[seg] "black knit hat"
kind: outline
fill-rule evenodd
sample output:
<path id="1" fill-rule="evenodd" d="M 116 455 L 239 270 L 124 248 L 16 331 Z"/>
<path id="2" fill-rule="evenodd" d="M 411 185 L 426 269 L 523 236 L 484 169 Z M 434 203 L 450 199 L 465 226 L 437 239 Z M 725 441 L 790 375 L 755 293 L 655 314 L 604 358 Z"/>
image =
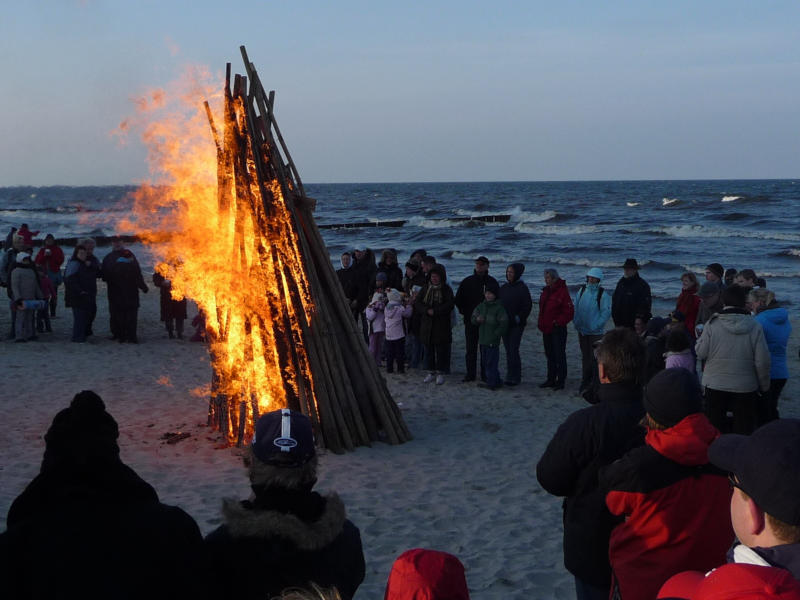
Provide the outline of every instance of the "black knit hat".
<path id="1" fill-rule="evenodd" d="M 659 424 L 668 428 L 676 425 L 687 416 L 697 413 L 702 412 L 702 404 L 700 388 L 696 376 L 686 369 L 682 368 L 669 368 L 661 371 L 651 378 L 645 389 L 643 405 L 648 414 Z"/>
<path id="2" fill-rule="evenodd" d="M 485 292 L 491 292 L 495 297 L 499 296 L 499 288 L 500 290 L 499 283 L 493 279 L 489 279 L 485 286 Z"/>
<path id="3" fill-rule="evenodd" d="M 74 397 L 69 407 L 60 411 L 55 417 L 45 436 L 46 448 L 44 456 L 44 463 L 62 463 L 85 464 L 98 461 L 118 460 L 119 448 L 117 442 L 119 434 L 118 425 L 114 419 L 106 410 L 102 400 L 94 391 L 83 390 Z"/>

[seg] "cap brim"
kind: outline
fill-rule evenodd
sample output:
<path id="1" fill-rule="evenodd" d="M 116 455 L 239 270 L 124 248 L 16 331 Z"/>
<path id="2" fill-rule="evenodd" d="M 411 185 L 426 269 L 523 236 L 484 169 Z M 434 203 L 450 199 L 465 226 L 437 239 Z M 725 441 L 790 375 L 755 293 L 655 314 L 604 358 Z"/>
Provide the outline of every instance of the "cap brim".
<path id="1" fill-rule="evenodd" d="M 692 598 L 705 577 L 704 573 L 697 571 L 688 571 L 678 574 L 670 578 L 661 588 L 657 596 L 657 600 L 688 600 Z"/>
<path id="2" fill-rule="evenodd" d="M 725 434 L 716 439 L 709 448 L 708 452 L 709 462 L 721 469 L 731 473 L 736 473 L 738 449 L 748 436 L 737 434 Z"/>

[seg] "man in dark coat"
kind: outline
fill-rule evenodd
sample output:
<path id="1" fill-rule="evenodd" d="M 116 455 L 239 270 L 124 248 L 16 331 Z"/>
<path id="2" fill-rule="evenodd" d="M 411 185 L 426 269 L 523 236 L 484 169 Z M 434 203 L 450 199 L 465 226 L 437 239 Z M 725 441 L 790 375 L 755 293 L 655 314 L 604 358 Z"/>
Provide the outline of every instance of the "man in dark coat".
<path id="1" fill-rule="evenodd" d="M 341 268 L 336 270 L 337 277 L 342 287 L 345 296 L 349 302 L 349 307 L 357 324 L 360 313 L 359 309 L 360 303 L 359 277 L 358 272 L 354 267 L 352 255 L 348 252 L 344 252 L 340 258 Z"/>
<path id="2" fill-rule="evenodd" d="M 643 343 L 631 328 L 617 328 L 606 333 L 596 349 L 599 375 L 598 403 L 572 413 L 556 432 L 537 465 L 537 478 L 542 487 L 551 494 L 564 497 L 564 566 L 574 575 L 578 599 L 609 598 L 611 571 L 608 554 L 611 531 L 622 520 L 611 515 L 606 505 L 605 494 L 598 481 L 598 470 L 622 457 L 629 450 L 644 443 L 644 429 L 638 425 L 645 413 L 642 402 L 640 381 L 644 352 Z"/>
<path id="3" fill-rule="evenodd" d="M 454 308 L 454 293 L 447 283 L 445 268 L 441 265 L 435 264 L 429 272 L 429 280 L 417 295 L 414 304 L 414 312 L 420 316 L 419 338 L 425 347 L 425 367 L 429 372 L 423 381 L 427 383 L 435 380 L 437 385 L 442 385 L 445 381 L 444 375 L 449 374 L 450 370 L 451 347 L 452 341 L 452 328 L 451 313 Z"/>
<path id="4" fill-rule="evenodd" d="M 479 331 L 479 326 L 472 324 L 471 319 L 472 314 L 476 307 L 484 301 L 484 293 L 488 282 L 498 285 L 496 280 L 488 274 L 490 261 L 484 256 L 479 256 L 475 261 L 475 266 L 473 275 L 466 277 L 459 286 L 455 296 L 455 304 L 463 318 L 465 330 L 466 350 L 466 374 L 462 381 L 467 382 L 476 380 Z M 480 371 L 480 381 L 486 381 L 483 362 L 481 360 Z"/>
<path id="5" fill-rule="evenodd" d="M 521 278 L 525 268 L 523 263 L 513 263 L 506 268 L 506 282 L 500 289 L 499 297 L 508 314 L 509 320 L 509 327 L 503 338 L 507 361 L 507 368 L 504 384 L 508 386 L 518 385 L 521 381 L 521 359 L 519 350 L 523 333 L 532 308 L 532 301 L 529 288 Z"/>
<path id="6" fill-rule="evenodd" d="M 298 412 L 284 409 L 264 414 L 256 424 L 254 439 L 245 457 L 254 498 L 246 501 L 225 500 L 223 504 L 223 524 L 207 536 L 205 541 L 211 567 L 211 598 L 273 598 L 287 587 L 308 587 L 311 581 L 324 588 L 335 586 L 343 599 L 351 599 L 365 577 L 365 562 L 358 528 L 346 518 L 344 505 L 336 493 L 323 496 L 311 490 L 316 482 L 317 460 L 311 423 L 307 417 Z"/>
<path id="7" fill-rule="evenodd" d="M 623 265 L 624 275 L 619 281 L 612 296 L 612 318 L 616 327 L 628 327 L 633 328 L 637 314 L 650 316 L 652 300 L 649 284 L 639 276 L 639 269 L 638 262 L 633 258 L 628 258 Z"/>
<path id="8" fill-rule="evenodd" d="M 160 503 L 155 490 L 119 459 L 117 422 L 105 411 L 104 402 L 92 391 L 83 391 L 76 395 L 70 406 L 57 414 L 45 437 L 46 446 L 40 473 L 14 501 L 8 513 L 6 532 L 0 534 L 0 595 L 4 598 L 109 598 L 138 600 L 142 598 L 205 598 L 204 559 L 201 534 L 194 520 L 181 509 Z"/>
<path id="9" fill-rule="evenodd" d="M 352 267 L 357 284 L 358 294 L 358 300 L 356 309 L 361 318 L 362 330 L 365 341 L 368 342 L 368 336 L 369 324 L 366 316 L 365 311 L 374 291 L 377 268 L 375 261 L 375 256 L 372 249 L 360 247 L 353 250 L 354 263 Z"/>
<path id="10" fill-rule="evenodd" d="M 113 267 L 126 250 L 132 257 L 138 267 L 138 261 L 131 251 L 126 249 L 121 237 L 117 236 L 111 237 L 112 249 L 102 260 L 100 272 L 102 278 L 109 286 L 108 294 L 109 324 L 112 340 L 118 340 L 122 337 L 119 328 L 121 320 L 119 315 L 117 314 L 118 304 L 112 301 L 113 293 L 111 287 L 114 283 Z"/>
<path id="11" fill-rule="evenodd" d="M 108 292 L 109 308 L 112 312 L 112 331 L 116 339 L 120 342 L 138 343 L 137 329 L 139 301 L 139 290 L 145 293 L 149 292 L 144 280 L 139 265 L 132 253 L 128 250 L 123 250 L 114 263 L 110 265 L 104 275 L 108 284 Z"/>

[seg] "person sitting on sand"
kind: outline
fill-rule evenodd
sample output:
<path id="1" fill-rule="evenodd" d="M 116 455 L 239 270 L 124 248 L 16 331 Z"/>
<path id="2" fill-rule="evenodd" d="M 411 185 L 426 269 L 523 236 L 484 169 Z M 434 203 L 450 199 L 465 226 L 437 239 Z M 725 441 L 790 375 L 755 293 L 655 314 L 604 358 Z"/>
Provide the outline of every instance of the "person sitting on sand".
<path id="1" fill-rule="evenodd" d="M 470 600 L 463 563 L 455 556 L 441 551 L 417 548 L 403 552 L 394 562 L 386 586 L 384 600 Z"/>
<path id="2" fill-rule="evenodd" d="M 644 430 L 638 425 L 645 413 L 642 403 L 641 381 L 644 353 L 643 341 L 631 328 L 615 328 L 605 334 L 596 349 L 599 384 L 597 392 L 599 403 L 572 413 L 556 432 L 536 466 L 537 479 L 542 487 L 551 494 L 564 497 L 563 550 L 565 568 L 574 575 L 577 599 L 609 599 L 611 575 L 608 552 L 611 531 L 621 521 L 609 512 L 597 478 L 599 469 L 622 457 L 628 450 L 644 444 Z"/>
<path id="3" fill-rule="evenodd" d="M 335 492 L 324 497 L 312 489 L 317 480 L 317 457 L 311 422 L 304 414 L 286 409 L 270 412 L 260 417 L 256 424 L 254 437 L 244 456 L 253 493 L 252 500 L 241 501 L 226 499 L 223 503 L 223 524 L 206 537 L 205 542 L 212 571 L 210 575 L 211 598 L 271 598 L 289 586 L 308 586 L 312 582 L 324 587 L 334 586 L 345 600 L 352 598 L 365 576 L 365 565 L 359 529 L 345 517 L 345 506 Z"/>
<path id="4" fill-rule="evenodd" d="M 107 598 L 137 600 L 143 599 L 205 598 L 205 570 L 202 537 L 195 521 L 181 509 L 161 503 L 154 489 L 120 459 L 118 425 L 99 396 L 91 391 L 82 391 L 75 396 L 70 405 L 56 415 L 44 438 L 45 449 L 40 472 L 14 501 L 8 512 L 6 531 L 0 535 L 0 595 L 4 598 Z"/>

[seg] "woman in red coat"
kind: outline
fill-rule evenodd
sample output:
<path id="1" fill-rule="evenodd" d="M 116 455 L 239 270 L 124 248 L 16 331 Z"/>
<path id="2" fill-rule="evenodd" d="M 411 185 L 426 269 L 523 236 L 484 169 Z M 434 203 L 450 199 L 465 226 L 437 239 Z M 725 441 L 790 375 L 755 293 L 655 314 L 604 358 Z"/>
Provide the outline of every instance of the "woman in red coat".
<path id="1" fill-rule="evenodd" d="M 686 272 L 681 275 L 682 290 L 677 300 L 676 306 L 676 310 L 684 315 L 684 323 L 688 332 L 693 340 L 695 337 L 695 326 L 701 301 L 697 293 L 699 289 L 699 285 L 695 274 L 691 272 Z"/>
<path id="2" fill-rule="evenodd" d="M 539 309 L 538 327 L 543 334 L 544 349 L 547 360 L 547 380 L 538 386 L 542 388 L 551 387 L 557 391 L 564 388 L 567 371 L 566 349 L 567 325 L 574 318 L 574 306 L 564 279 L 561 279 L 555 269 L 549 268 L 544 271 L 545 286 L 540 296 Z"/>
<path id="3" fill-rule="evenodd" d="M 54 317 L 56 313 L 58 287 L 62 282 L 61 266 L 64 261 L 64 254 L 61 248 L 56 245 L 54 236 L 48 233 L 44 241 L 44 245 L 39 249 L 34 262 L 44 268 L 46 274 L 53 286 L 55 292 L 50 298 L 50 316 Z"/>

